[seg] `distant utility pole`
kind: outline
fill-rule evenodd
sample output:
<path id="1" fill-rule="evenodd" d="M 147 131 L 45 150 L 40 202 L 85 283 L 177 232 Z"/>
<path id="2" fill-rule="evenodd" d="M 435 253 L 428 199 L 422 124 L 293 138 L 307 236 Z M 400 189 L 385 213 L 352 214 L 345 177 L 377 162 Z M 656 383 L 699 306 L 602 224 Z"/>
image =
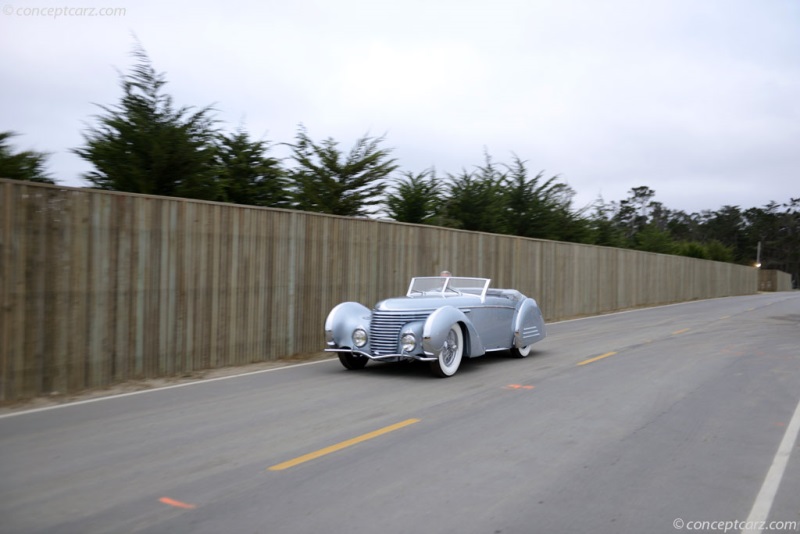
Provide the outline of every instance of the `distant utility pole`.
<path id="1" fill-rule="evenodd" d="M 761 241 L 759 241 L 757 247 L 757 252 L 756 267 L 759 268 L 761 267 Z"/>

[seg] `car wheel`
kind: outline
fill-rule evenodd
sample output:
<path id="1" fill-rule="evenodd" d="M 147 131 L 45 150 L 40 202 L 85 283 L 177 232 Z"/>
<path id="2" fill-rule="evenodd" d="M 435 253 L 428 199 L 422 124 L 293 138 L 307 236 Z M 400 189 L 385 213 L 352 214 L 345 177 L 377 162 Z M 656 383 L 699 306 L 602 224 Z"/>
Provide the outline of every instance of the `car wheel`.
<path id="1" fill-rule="evenodd" d="M 340 361 L 345 368 L 349 370 L 356 370 L 363 369 L 367 364 L 369 359 L 364 356 L 359 356 L 352 353 L 339 353 L 338 356 Z"/>
<path id="2" fill-rule="evenodd" d="M 432 373 L 438 377 L 445 378 L 454 375 L 459 367 L 463 356 L 464 348 L 464 336 L 459 324 L 453 324 L 450 329 L 441 348 L 438 352 L 436 361 L 430 362 Z"/>
<path id="3" fill-rule="evenodd" d="M 532 345 L 527 345 L 520 348 L 512 347 L 511 352 L 512 356 L 519 358 L 525 358 L 531 353 L 531 349 Z"/>

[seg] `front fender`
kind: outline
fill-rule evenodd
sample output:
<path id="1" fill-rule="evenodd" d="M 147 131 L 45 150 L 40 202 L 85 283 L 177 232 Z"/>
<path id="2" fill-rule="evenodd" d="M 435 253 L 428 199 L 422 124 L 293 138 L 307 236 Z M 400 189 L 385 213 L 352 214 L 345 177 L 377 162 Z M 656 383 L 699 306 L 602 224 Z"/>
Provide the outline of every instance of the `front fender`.
<path id="1" fill-rule="evenodd" d="M 435 356 L 442 346 L 452 325 L 458 323 L 463 324 L 466 330 L 465 342 L 467 350 L 464 354 L 469 357 L 482 355 L 485 351 L 475 328 L 464 312 L 452 306 L 444 306 L 434 311 L 426 320 L 423 327 L 422 348 L 426 355 Z"/>
<path id="2" fill-rule="evenodd" d="M 542 314 L 535 300 L 531 298 L 526 298 L 521 304 L 515 317 L 514 324 L 514 347 L 521 348 L 544 339 L 546 335 L 546 331 Z"/>
<path id="3" fill-rule="evenodd" d="M 333 348 L 339 347 L 352 348 L 352 331 L 361 326 L 368 334 L 371 316 L 370 309 L 356 302 L 344 302 L 334 307 L 329 313 L 325 322 L 325 336 L 327 346 Z"/>

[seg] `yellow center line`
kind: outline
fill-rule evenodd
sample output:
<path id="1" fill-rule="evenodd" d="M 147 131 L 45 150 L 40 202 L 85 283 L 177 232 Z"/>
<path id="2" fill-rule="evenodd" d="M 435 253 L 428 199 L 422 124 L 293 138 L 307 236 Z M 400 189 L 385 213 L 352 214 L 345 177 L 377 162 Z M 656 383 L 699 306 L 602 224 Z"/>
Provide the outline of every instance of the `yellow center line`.
<path id="1" fill-rule="evenodd" d="M 611 356 L 617 354 L 617 352 L 608 352 L 596 357 L 595 357 L 582 361 L 577 364 L 579 366 L 584 365 L 603 359 Z"/>
<path id="2" fill-rule="evenodd" d="M 672 335 L 678 335 L 689 331 L 690 329 L 688 328 L 684 328 L 686 329 L 683 329 L 673 332 Z"/>
<path id="3" fill-rule="evenodd" d="M 303 463 L 374 438 L 413 424 L 419 422 L 421 419 L 410 419 L 385 427 L 339 443 L 307 454 L 269 467 L 268 470 L 273 471 L 278 471 L 287 469 Z"/>

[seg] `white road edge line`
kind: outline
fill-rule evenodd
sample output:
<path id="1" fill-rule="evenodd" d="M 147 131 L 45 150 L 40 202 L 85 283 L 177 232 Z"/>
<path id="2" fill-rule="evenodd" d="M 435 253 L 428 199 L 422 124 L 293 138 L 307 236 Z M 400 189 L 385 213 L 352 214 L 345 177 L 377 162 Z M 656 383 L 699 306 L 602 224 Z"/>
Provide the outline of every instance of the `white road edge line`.
<path id="1" fill-rule="evenodd" d="M 564 323 L 587 320 L 625 314 L 640 312 L 665 308 L 696 304 L 716 300 L 747 297 L 759 297 L 765 293 L 757 293 L 753 295 L 738 295 L 706 298 L 658 305 L 650 305 L 617 311 L 568 319 L 559 320 L 546 323 L 546 326 Z M 775 302 L 771 302 L 762 306 L 770 306 L 775 304 Z M 787 297 L 795 297 L 798 295 L 790 295 Z M 768 296 L 777 295 L 774 293 Z"/>
<path id="2" fill-rule="evenodd" d="M 556 321 L 546 323 L 546 325 L 552 325 L 593 319 L 633 313 L 659 309 L 693 304 L 707 302 L 713 300 L 728 298 L 738 298 L 735 296 L 730 296 L 728 297 L 718 297 L 702 299 L 657 305 L 652 305 L 604 313 L 597 315 L 591 315 L 568 319 L 563 319 Z"/>
<path id="3" fill-rule="evenodd" d="M 800 432 L 800 401 L 796 409 L 777 451 L 773 461 L 746 521 L 746 525 L 757 527 L 741 530 L 742 534 L 760 534 L 765 526 L 782 478 L 786 469 L 790 455 Z"/>
<path id="4" fill-rule="evenodd" d="M 307 362 L 254 371 L 207 379 L 199 379 L 179 384 L 150 388 L 132 392 L 108 395 L 89 399 L 71 402 L 16 412 L 4 414 L 0 414 L 0 419 L 29 414 L 56 409 L 92 403 L 107 400 L 121 398 L 159 391 L 172 389 L 230 379 L 299 367 L 334 361 L 339 361 L 334 358 L 330 358 L 311 362 Z"/>

